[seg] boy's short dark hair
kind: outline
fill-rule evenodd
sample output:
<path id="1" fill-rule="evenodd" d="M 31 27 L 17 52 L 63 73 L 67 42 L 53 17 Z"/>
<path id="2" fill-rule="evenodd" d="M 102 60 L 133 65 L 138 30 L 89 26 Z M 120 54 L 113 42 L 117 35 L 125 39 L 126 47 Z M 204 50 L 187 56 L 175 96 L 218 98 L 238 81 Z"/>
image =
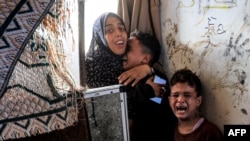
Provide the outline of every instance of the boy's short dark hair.
<path id="1" fill-rule="evenodd" d="M 142 47 L 143 52 L 148 53 L 152 56 L 152 58 L 150 62 L 148 63 L 151 65 L 152 65 L 158 61 L 161 53 L 161 46 L 159 42 L 156 37 L 149 33 L 143 32 L 141 32 L 136 29 L 132 32 L 131 32 L 130 36 L 132 36 L 139 40 L 140 44 Z"/>
<path id="2" fill-rule="evenodd" d="M 200 80 L 198 76 L 190 70 L 185 68 L 186 69 L 182 69 L 178 70 L 175 72 L 170 80 L 170 87 L 171 87 L 177 83 L 187 83 L 192 87 L 194 87 L 197 93 L 197 96 L 201 96 L 202 90 L 202 85 Z"/>

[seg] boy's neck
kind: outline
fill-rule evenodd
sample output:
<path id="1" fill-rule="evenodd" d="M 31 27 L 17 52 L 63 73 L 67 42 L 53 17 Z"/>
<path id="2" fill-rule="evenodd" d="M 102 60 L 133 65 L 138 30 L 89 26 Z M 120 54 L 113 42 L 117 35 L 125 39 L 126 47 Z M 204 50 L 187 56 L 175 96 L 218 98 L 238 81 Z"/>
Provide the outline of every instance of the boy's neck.
<path id="1" fill-rule="evenodd" d="M 178 129 L 181 134 L 187 134 L 192 132 L 193 131 L 194 131 L 195 126 L 199 121 L 201 118 L 200 116 L 197 116 L 188 120 L 179 120 L 178 123 Z"/>

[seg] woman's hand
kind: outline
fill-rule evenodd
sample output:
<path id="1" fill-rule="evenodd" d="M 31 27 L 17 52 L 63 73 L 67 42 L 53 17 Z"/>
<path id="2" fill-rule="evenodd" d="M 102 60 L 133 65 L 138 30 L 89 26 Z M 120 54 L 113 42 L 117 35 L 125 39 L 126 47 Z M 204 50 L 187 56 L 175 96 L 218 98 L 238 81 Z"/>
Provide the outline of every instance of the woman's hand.
<path id="1" fill-rule="evenodd" d="M 144 65 L 137 66 L 133 68 L 122 73 L 118 78 L 120 84 L 128 85 L 128 84 L 132 82 L 132 86 L 134 86 L 142 79 L 148 75 L 151 75 L 152 74 L 150 66 L 146 64 L 142 64 Z"/>

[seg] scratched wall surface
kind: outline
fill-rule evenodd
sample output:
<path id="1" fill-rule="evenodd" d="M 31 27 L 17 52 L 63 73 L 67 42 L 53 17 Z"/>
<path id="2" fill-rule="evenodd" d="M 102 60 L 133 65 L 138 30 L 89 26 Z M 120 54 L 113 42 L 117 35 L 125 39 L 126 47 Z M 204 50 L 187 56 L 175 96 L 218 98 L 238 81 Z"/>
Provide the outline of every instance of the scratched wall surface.
<path id="1" fill-rule="evenodd" d="M 204 87 L 204 98 L 202 110 L 202 114 L 211 121 L 214 122 L 223 132 L 223 124 L 250 124 L 250 53 L 250 1 L 246 0 L 171 0 L 165 1 L 161 0 L 162 8 L 161 6 L 162 19 L 161 23 L 162 29 L 162 38 L 164 49 L 163 59 L 166 71 L 169 77 L 172 75 L 175 70 L 185 67 L 189 68 L 198 74 L 200 77 Z"/>

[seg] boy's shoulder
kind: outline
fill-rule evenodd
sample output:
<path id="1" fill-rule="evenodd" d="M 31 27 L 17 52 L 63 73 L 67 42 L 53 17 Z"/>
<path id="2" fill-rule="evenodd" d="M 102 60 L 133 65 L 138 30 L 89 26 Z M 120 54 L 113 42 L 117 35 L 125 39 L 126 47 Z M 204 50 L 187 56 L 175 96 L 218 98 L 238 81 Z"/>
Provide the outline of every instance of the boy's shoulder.
<path id="1" fill-rule="evenodd" d="M 204 121 L 201 126 L 205 131 L 206 129 L 206 132 L 210 133 L 208 134 L 213 134 L 218 136 L 222 136 L 222 132 L 220 130 L 217 125 L 216 125 L 212 122 L 207 119 L 204 119 Z"/>

